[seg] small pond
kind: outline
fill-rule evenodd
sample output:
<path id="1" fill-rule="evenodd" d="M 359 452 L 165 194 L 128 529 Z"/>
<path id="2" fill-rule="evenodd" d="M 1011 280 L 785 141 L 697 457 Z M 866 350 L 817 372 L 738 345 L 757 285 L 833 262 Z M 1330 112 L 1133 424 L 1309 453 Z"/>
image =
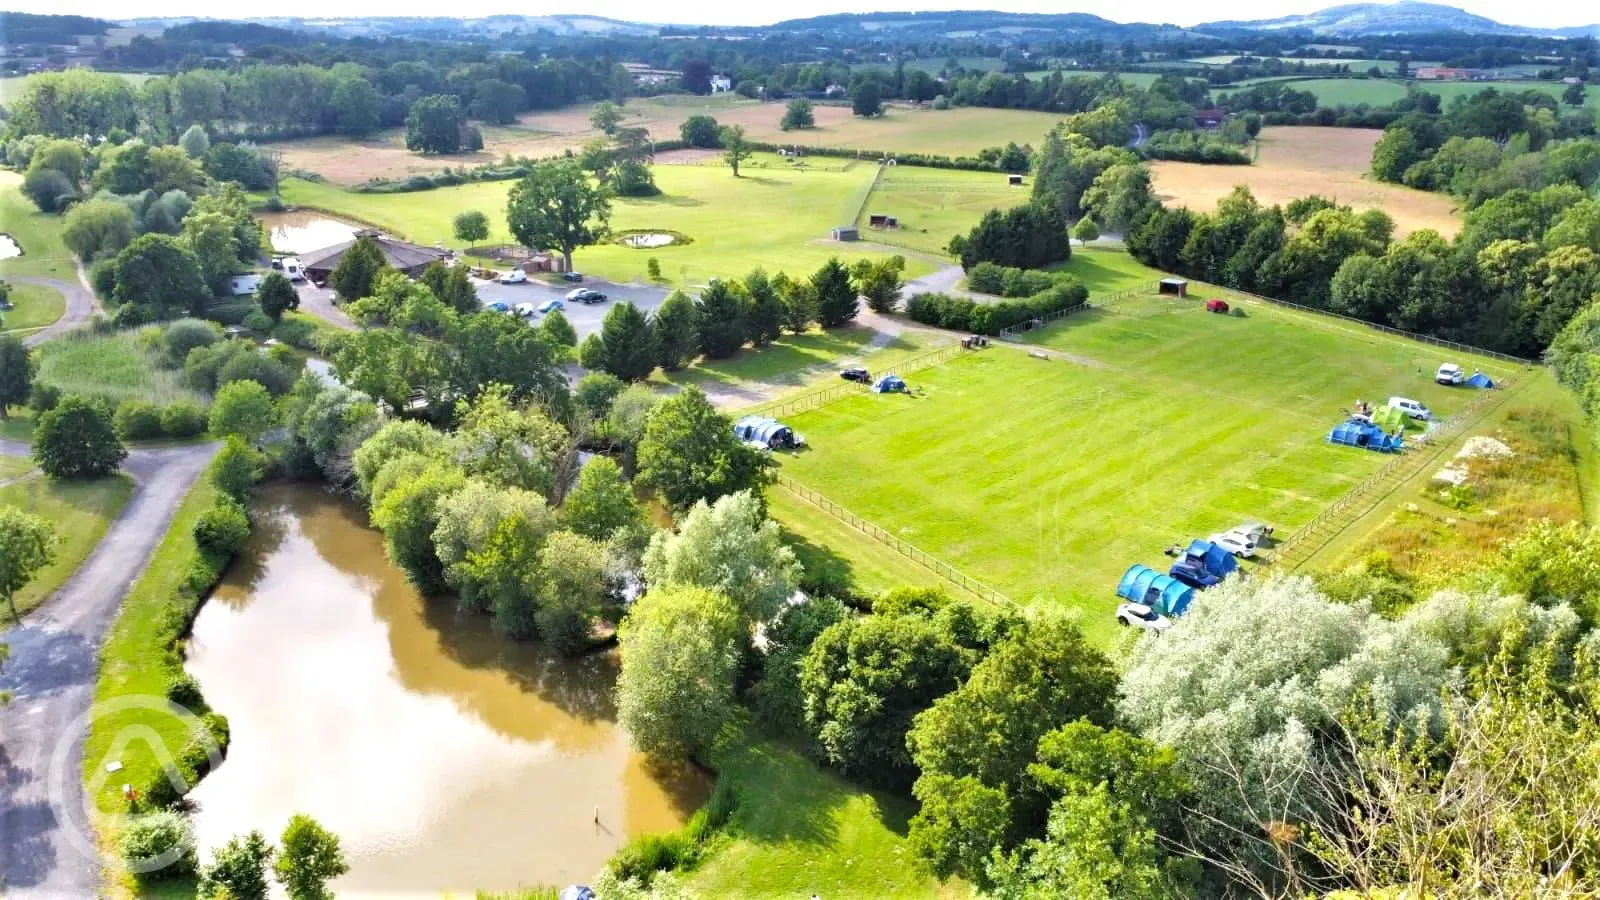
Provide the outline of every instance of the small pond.
<path id="1" fill-rule="evenodd" d="M 687 244 L 692 242 L 688 236 L 677 232 L 665 231 L 628 231 L 617 235 L 615 241 L 622 246 L 638 249 L 652 249 L 670 246 Z"/>
<path id="2" fill-rule="evenodd" d="M 12 236 L 8 234 L 0 233 L 0 259 L 14 258 L 23 255 L 22 248 Z"/>
<path id="3" fill-rule="evenodd" d="M 351 239 L 363 226 L 335 218 L 324 213 L 312 211 L 266 212 L 257 214 L 276 252 L 299 255 L 329 247 Z"/>
<path id="4" fill-rule="evenodd" d="M 195 623 L 188 665 L 211 705 L 229 717 L 233 739 L 226 761 L 191 793 L 202 853 L 251 828 L 275 836 L 293 812 L 309 813 L 339 835 L 352 870 L 332 885 L 343 896 L 471 896 L 474 889 L 509 890 L 523 884 L 587 882 L 628 837 L 675 828 L 708 796 L 709 780 L 686 765 L 663 770 L 631 750 L 612 707 L 615 655 L 603 653 L 567 661 L 536 643 L 511 643 L 493 634 L 485 617 L 456 613 L 452 599 L 422 599 L 385 557 L 382 540 L 356 505 L 304 485 L 268 488 L 257 503 L 254 537 Z"/>

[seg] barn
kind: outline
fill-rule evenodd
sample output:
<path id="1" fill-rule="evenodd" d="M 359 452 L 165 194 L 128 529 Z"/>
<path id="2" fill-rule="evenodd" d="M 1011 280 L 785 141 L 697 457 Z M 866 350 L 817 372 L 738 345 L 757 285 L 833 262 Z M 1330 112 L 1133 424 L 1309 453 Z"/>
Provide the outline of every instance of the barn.
<path id="1" fill-rule="evenodd" d="M 361 230 L 350 240 L 326 248 L 301 255 L 301 265 L 308 278 L 318 283 L 325 283 L 344 256 L 361 237 L 374 240 L 385 259 L 387 265 L 412 277 L 418 276 L 429 264 L 451 258 L 451 252 L 441 248 L 424 247 L 391 238 L 373 230 Z"/>

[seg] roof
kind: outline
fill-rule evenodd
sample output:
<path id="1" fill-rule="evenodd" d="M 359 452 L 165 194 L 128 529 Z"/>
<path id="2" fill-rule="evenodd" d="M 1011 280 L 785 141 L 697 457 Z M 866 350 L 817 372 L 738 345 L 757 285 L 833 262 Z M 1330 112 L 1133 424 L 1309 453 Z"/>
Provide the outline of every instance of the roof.
<path id="1" fill-rule="evenodd" d="M 1188 282 L 1184 279 L 1172 277 L 1160 279 L 1160 284 L 1175 285 L 1186 285 Z"/>
<path id="2" fill-rule="evenodd" d="M 331 270 L 337 266 L 346 252 L 361 238 L 370 237 L 375 241 L 385 257 L 385 263 L 394 268 L 407 270 L 424 267 L 430 263 L 445 259 L 449 254 L 445 250 L 411 244 L 388 237 L 370 229 L 357 232 L 352 239 L 326 248 L 301 255 L 300 260 L 303 269 Z"/>

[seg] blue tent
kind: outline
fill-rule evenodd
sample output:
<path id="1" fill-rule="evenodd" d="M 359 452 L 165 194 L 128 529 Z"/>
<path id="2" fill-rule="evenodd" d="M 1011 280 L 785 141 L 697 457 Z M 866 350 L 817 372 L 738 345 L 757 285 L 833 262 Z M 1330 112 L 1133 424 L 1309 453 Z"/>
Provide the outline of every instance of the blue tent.
<path id="1" fill-rule="evenodd" d="M 1334 427 L 1328 438 L 1329 442 L 1343 445 L 1360 447 L 1381 452 L 1400 452 L 1403 448 L 1403 438 L 1398 435 L 1389 435 L 1380 427 L 1370 422 L 1353 418 Z"/>
<path id="2" fill-rule="evenodd" d="M 1208 540 L 1194 539 L 1185 552 L 1185 556 L 1198 560 L 1209 573 L 1219 578 L 1227 576 L 1238 569 L 1238 562 L 1232 554 Z"/>
<path id="3" fill-rule="evenodd" d="M 1474 372 L 1473 375 L 1466 380 L 1466 384 L 1472 387 L 1488 389 L 1496 386 L 1492 379 L 1480 372 Z"/>
<path id="4" fill-rule="evenodd" d="M 903 379 L 896 375 L 891 375 L 882 376 L 874 385 L 872 389 L 877 393 L 900 392 L 906 392 L 907 386 Z"/>
<path id="5" fill-rule="evenodd" d="M 1136 564 L 1130 567 L 1122 578 L 1117 589 L 1118 596 L 1135 603 L 1142 603 L 1161 615 L 1175 617 L 1182 614 L 1193 599 L 1194 589 L 1172 577 L 1143 565 Z"/>
<path id="6" fill-rule="evenodd" d="M 734 422 L 734 430 L 736 437 L 743 441 L 753 441 L 761 443 L 770 448 L 795 446 L 795 436 L 793 430 L 772 418 L 756 416 L 746 416 Z"/>

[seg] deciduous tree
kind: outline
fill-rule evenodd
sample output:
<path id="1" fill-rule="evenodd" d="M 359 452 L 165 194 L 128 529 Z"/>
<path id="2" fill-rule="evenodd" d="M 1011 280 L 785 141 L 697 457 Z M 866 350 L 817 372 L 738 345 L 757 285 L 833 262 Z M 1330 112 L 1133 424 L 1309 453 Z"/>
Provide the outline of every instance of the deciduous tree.
<path id="1" fill-rule="evenodd" d="M 56 535 L 49 521 L 13 506 L 0 506 L 0 595 L 5 597 L 13 623 L 20 619 L 15 603 L 15 594 L 30 581 L 39 570 L 53 562 L 55 557 Z"/>
<path id="2" fill-rule="evenodd" d="M 769 621 L 794 594 L 802 572 L 793 552 L 782 541 L 777 523 L 767 517 L 758 497 L 747 490 L 716 499 L 714 506 L 700 500 L 682 520 L 677 533 L 657 532 L 645 554 L 644 573 L 649 584 L 683 583 L 714 589 L 733 600 L 750 623 Z"/>
<path id="3" fill-rule="evenodd" d="M 643 513 L 631 486 L 616 463 L 607 456 L 596 456 L 585 465 L 576 484 L 563 500 L 562 517 L 566 526 L 576 533 L 598 541 L 604 541 L 619 528 L 643 522 Z"/>
<path id="4" fill-rule="evenodd" d="M 489 232 L 489 224 L 487 215 L 480 210 L 466 210 L 457 214 L 452 221 L 454 238 L 469 243 L 469 253 L 475 242 L 487 239 Z"/>
<path id="5" fill-rule="evenodd" d="M 327 888 L 326 883 L 348 871 L 338 837 L 325 829 L 308 815 L 296 814 L 289 820 L 280 839 L 280 850 L 273 865 L 275 874 L 291 900 L 331 900 L 333 895 Z"/>
<path id="6" fill-rule="evenodd" d="M 772 478 L 770 471 L 774 464 L 766 454 L 746 446 L 733 433 L 731 420 L 717 412 L 701 390 L 692 386 L 658 403 L 650 414 L 638 446 L 638 483 L 655 488 L 670 508 L 684 512 L 700 499 L 710 501 L 743 490 L 760 491 Z"/>
<path id="7" fill-rule="evenodd" d="M 8 407 L 26 405 L 31 394 L 37 366 L 29 350 L 19 337 L 0 333 L 0 422 L 8 418 Z"/>
<path id="8" fill-rule="evenodd" d="M 592 182 L 574 162 L 540 164 L 511 189 L 506 210 L 510 231 L 522 245 L 534 250 L 555 249 L 562 253 L 568 270 L 572 270 L 572 254 L 579 247 L 591 245 L 604 238 L 609 229 L 610 204 L 607 192 Z"/>
<path id="9" fill-rule="evenodd" d="M 463 127 L 466 123 L 466 116 L 457 97 L 447 94 L 436 94 L 423 97 L 412 104 L 406 119 L 406 146 L 408 150 L 428 154 L 453 154 L 461 149 Z"/>
<path id="10" fill-rule="evenodd" d="M 813 104 L 808 100 L 801 97 L 790 100 L 780 121 L 780 129 L 786 131 L 811 128 L 815 126 L 815 118 Z"/>
<path id="11" fill-rule="evenodd" d="M 109 475 L 118 469 L 128 454 L 115 433 L 111 411 L 103 404 L 85 397 L 75 395 L 64 398 L 56 407 L 40 416 L 33 437 L 33 457 L 43 472 L 54 478 L 87 478 Z"/>
<path id="12" fill-rule="evenodd" d="M 272 398 L 264 386 L 254 380 L 237 380 L 222 386 L 217 393 L 210 412 L 209 425 L 211 432 L 218 437 L 238 436 L 250 444 L 258 442 L 263 435 L 275 425 L 275 415 Z"/>
<path id="13" fill-rule="evenodd" d="M 739 167 L 746 160 L 753 156 L 755 151 L 746 140 L 744 126 L 723 126 L 719 132 L 720 143 L 723 148 L 723 159 L 730 167 L 734 176 L 740 177 Z"/>
<path id="14" fill-rule="evenodd" d="M 257 289 L 256 298 L 263 312 L 275 321 L 280 321 L 284 312 L 297 309 L 299 305 L 299 296 L 293 285 L 286 276 L 279 272 L 270 272 L 262 280 Z"/>
<path id="15" fill-rule="evenodd" d="M 732 600 L 714 591 L 681 585 L 657 586 L 636 602 L 619 630 L 622 663 L 617 685 L 618 720 L 626 728 L 634 746 L 646 752 L 669 757 L 685 753 L 702 758 L 737 711 L 733 691 L 746 629 Z"/>

